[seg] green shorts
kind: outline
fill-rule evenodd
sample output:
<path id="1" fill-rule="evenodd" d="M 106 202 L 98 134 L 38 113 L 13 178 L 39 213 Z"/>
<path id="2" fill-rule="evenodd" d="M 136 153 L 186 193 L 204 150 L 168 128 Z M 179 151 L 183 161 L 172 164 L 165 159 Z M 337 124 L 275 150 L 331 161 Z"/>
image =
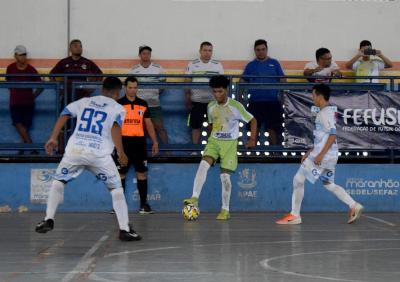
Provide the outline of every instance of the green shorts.
<path id="1" fill-rule="evenodd" d="M 227 170 L 233 172 L 236 170 L 238 162 L 237 152 L 237 148 L 238 140 L 220 140 L 210 137 L 204 151 L 203 156 L 207 156 L 213 158 L 216 162 L 216 160 L 220 159 L 220 165 L 221 169 Z"/>

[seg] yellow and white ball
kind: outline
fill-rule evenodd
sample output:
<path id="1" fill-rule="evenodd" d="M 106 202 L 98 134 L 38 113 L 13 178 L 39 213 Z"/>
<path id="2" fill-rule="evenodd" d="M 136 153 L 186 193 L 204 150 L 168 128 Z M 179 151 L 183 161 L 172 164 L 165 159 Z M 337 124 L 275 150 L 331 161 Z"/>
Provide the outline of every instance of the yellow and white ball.
<path id="1" fill-rule="evenodd" d="M 192 204 L 188 204 L 184 206 L 182 212 L 184 219 L 189 220 L 187 221 L 192 221 L 197 219 L 200 213 L 200 212 L 199 208 Z"/>

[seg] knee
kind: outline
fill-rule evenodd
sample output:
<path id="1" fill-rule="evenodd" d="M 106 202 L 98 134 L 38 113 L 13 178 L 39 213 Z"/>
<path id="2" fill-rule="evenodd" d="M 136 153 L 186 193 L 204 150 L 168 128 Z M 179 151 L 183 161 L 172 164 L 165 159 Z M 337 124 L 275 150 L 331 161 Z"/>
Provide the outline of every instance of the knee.
<path id="1" fill-rule="evenodd" d="M 222 187 L 223 186 L 225 190 L 230 190 L 231 188 L 230 174 L 226 173 L 222 173 L 221 172 L 220 177 L 222 183 Z"/>
<path id="2" fill-rule="evenodd" d="M 113 198 L 113 199 L 117 200 L 121 200 L 124 199 L 124 193 L 122 188 L 114 188 L 116 189 L 111 189 L 111 191 L 110 192 Z"/>
<path id="3" fill-rule="evenodd" d="M 300 187 L 304 184 L 305 180 L 304 176 L 299 173 L 297 173 L 293 179 L 293 186 L 295 189 Z"/>

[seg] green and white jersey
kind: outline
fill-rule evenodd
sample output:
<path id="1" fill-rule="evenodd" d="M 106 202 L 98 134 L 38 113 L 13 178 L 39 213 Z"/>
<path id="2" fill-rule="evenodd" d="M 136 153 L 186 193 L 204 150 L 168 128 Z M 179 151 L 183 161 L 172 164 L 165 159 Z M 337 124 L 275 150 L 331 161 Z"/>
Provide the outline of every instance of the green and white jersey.
<path id="1" fill-rule="evenodd" d="M 141 89 L 139 84 L 139 89 L 137 95 L 140 98 L 146 101 L 149 107 L 160 107 L 159 93 L 159 89 Z M 129 70 L 128 74 L 141 75 L 147 75 L 151 74 L 158 75 L 165 73 L 162 67 L 158 64 L 152 63 L 148 67 L 144 67 L 140 64 L 135 65 Z M 139 77 L 137 78 L 139 82 L 161 82 L 165 81 L 165 77 L 159 78 L 161 77 L 152 77 Z"/>
<path id="2" fill-rule="evenodd" d="M 216 101 L 213 101 L 208 104 L 208 120 L 212 125 L 212 129 L 211 136 L 218 140 L 234 140 L 238 139 L 239 135 L 239 121 L 243 121 L 248 123 L 253 117 L 244 107 L 241 103 L 235 100 L 228 98 L 227 102 L 223 105 L 219 105 Z"/>
<path id="3" fill-rule="evenodd" d="M 202 75 L 214 75 L 223 74 L 224 72 L 222 64 L 216 60 L 211 60 L 205 63 L 199 59 L 195 59 L 189 63 L 185 74 Z M 191 94 L 191 101 L 196 102 L 203 103 L 207 103 L 214 100 L 211 90 L 207 89 L 192 89 Z M 194 82 L 209 82 L 210 77 L 195 77 L 191 80 Z"/>

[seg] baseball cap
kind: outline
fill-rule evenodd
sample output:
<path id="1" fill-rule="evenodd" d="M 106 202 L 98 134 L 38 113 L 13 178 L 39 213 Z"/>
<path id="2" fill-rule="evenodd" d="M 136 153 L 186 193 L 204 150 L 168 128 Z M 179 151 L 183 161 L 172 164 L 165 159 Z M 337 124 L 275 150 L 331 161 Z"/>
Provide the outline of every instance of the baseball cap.
<path id="1" fill-rule="evenodd" d="M 27 51 L 25 46 L 21 45 L 17 45 L 14 50 L 14 53 L 18 55 L 27 54 Z"/>

